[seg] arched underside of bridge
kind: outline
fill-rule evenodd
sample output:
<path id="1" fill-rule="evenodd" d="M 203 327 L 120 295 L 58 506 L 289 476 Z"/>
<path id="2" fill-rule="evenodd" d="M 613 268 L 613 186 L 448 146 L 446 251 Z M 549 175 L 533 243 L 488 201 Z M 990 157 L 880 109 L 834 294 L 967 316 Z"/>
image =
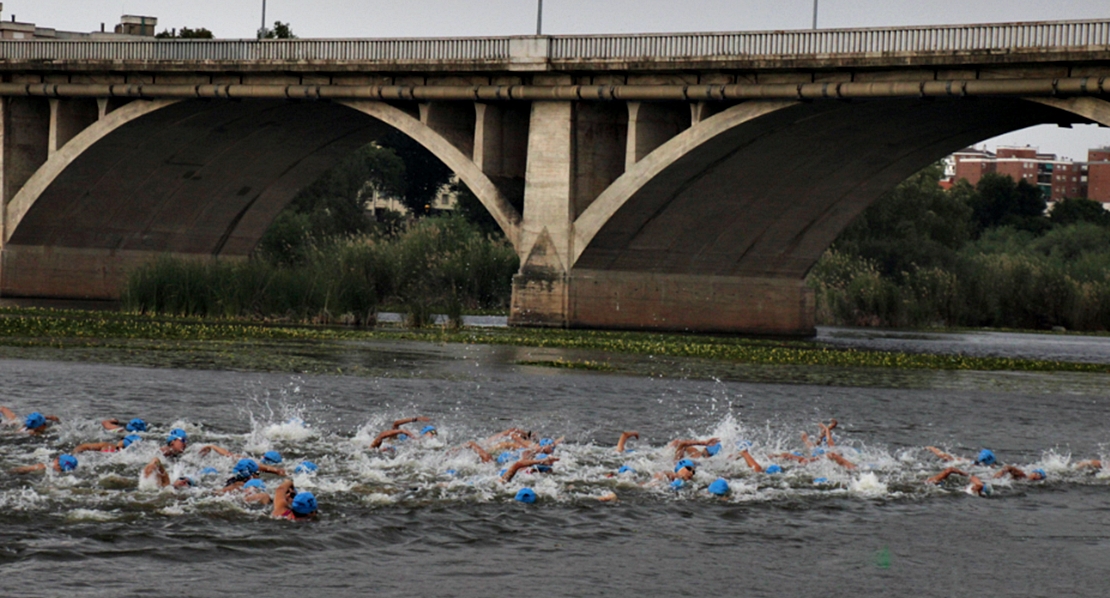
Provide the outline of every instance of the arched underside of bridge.
<path id="1" fill-rule="evenodd" d="M 802 280 L 833 240 L 863 209 L 921 168 L 980 140 L 1033 125 L 1099 122 L 1110 125 L 1110 103 L 1098 99 L 1044 100 L 981 98 L 926 101 L 915 99 L 844 102 L 781 103 L 751 102 L 734 106 L 681 133 L 625 172 L 580 215 L 575 222 L 571 264 L 564 293 L 564 325 L 583 327 L 646 328 L 811 334 L 814 327 L 813 297 Z M 547 287 L 530 280 L 526 266 L 514 285 L 522 299 Z M 543 324 L 542 310 L 529 315 L 525 301 L 515 304 L 514 316 L 523 323 L 530 315 Z"/>
<path id="2" fill-rule="evenodd" d="M 115 298 L 126 270 L 161 254 L 232 257 L 249 255 L 275 216 L 297 192 L 350 153 L 395 128 L 423 144 L 468 183 L 513 240 L 518 214 L 466 154 L 403 110 L 381 102 L 311 102 L 199 100 L 132 101 L 88 127 L 48 158 L 7 205 L 2 274 L 3 293 L 8 296 Z"/>

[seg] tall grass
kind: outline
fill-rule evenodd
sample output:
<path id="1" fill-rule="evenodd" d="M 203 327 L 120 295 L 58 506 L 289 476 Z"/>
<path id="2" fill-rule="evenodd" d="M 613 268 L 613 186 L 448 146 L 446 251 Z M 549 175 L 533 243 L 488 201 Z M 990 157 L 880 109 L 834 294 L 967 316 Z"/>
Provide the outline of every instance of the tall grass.
<path id="1" fill-rule="evenodd" d="M 235 261 L 163 257 L 130 273 L 122 298 L 125 309 L 136 312 L 191 316 L 247 317 L 323 323 L 338 322 L 372 326 L 380 304 L 405 305 L 410 323 L 417 326 L 428 323 L 434 310 L 446 311 L 456 323 L 464 309 L 506 308 L 511 294 L 511 278 L 518 268 L 518 257 L 507 243 L 491 239 L 459 217 L 425 218 L 395 236 L 363 235 L 330 242 L 311 248 L 300 263 L 285 266 L 261 259 Z"/>
<path id="2" fill-rule="evenodd" d="M 1110 231 L 1088 223 L 1058 228 L 1041 237 L 1008 228 L 996 229 L 960 251 L 952 269 L 911 268 L 897 276 L 882 276 L 874 263 L 862 258 L 830 250 L 822 257 L 807 279 L 816 292 L 818 322 L 824 324 L 902 327 L 955 326 L 1043 329 L 1061 326 L 1068 329 L 1094 331 L 1110 330 Z"/>

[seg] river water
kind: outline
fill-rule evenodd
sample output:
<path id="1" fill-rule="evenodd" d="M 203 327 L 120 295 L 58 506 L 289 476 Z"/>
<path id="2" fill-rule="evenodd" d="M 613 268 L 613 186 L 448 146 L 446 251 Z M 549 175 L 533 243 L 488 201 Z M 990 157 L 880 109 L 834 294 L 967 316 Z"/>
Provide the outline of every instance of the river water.
<path id="1" fill-rule="evenodd" d="M 9 428 L 0 433 L 0 469 L 46 461 L 82 442 L 119 438 L 99 428 L 99 419 L 141 417 L 152 423 L 144 441 L 118 453 L 82 453 L 74 473 L 0 474 L 0 595 L 214 595 L 217 591 L 295 593 L 305 596 L 396 595 L 491 596 L 519 592 L 553 596 L 631 595 L 858 596 L 884 595 L 1103 596 L 1110 565 L 1110 473 L 1076 472 L 1076 461 L 1106 456 L 1110 433 L 1110 389 L 1104 376 L 1083 374 L 984 374 L 968 383 L 919 388 L 729 382 L 565 371 L 513 365 L 497 348 L 382 343 L 379 358 L 396 369 L 377 377 L 323 376 L 138 368 L 79 363 L 0 360 L 4 403 L 21 415 L 37 410 L 62 417 L 44 438 L 30 438 Z M 249 455 L 279 449 L 290 466 L 308 458 L 321 467 L 315 475 L 294 475 L 298 488 L 315 492 L 321 506 L 318 521 L 302 523 L 277 520 L 233 496 L 216 495 L 234 460 L 196 451 L 206 442 Z M 521 474 L 509 484 L 498 480 L 499 467 L 456 447 L 511 426 L 566 440 L 554 453 L 560 458 L 551 474 Z M 922 482 L 943 468 L 927 444 L 966 458 L 989 446 L 1003 462 L 1047 471 L 1046 482 L 994 480 L 991 498 L 971 497 L 957 481 L 937 487 Z M 167 463 L 172 475 L 194 475 L 207 466 L 220 472 L 183 491 L 159 490 L 138 475 L 173 426 L 186 429 L 194 443 L 180 460 Z M 719 436 L 724 450 L 701 460 L 693 483 L 678 492 L 650 478 L 674 466 L 671 438 Z M 799 436 L 836 417 L 836 451 L 859 467 L 849 471 L 824 458 L 804 466 L 772 456 L 787 450 L 809 454 Z M 371 439 L 397 417 L 428 415 L 441 433 L 436 439 L 399 442 L 391 454 L 367 449 Z M 734 456 L 739 442 L 749 442 L 758 461 L 783 465 L 784 474 L 756 474 Z M 613 446 L 622 429 L 640 431 L 632 453 L 618 454 Z M 728 480 L 733 492 L 721 499 L 704 491 L 718 476 Z M 528 506 L 512 498 L 521 487 L 535 488 L 540 500 Z M 986 478 L 996 470 L 963 462 L 970 471 Z M 616 492 L 618 503 L 598 502 L 605 492 Z M 626 463 L 637 473 L 609 476 Z"/>

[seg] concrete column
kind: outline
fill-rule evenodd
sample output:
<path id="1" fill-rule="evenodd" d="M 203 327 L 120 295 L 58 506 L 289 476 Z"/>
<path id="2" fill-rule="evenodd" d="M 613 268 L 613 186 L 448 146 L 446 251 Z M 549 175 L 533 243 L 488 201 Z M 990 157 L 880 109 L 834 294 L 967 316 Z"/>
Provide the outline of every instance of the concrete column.
<path id="1" fill-rule="evenodd" d="M 811 336 L 815 333 L 815 294 L 799 279 L 752 278 L 590 270 L 573 270 L 567 280 L 567 327 L 655 330 Z"/>
<path id="2" fill-rule="evenodd" d="M 532 104 L 529 131 L 527 168 L 521 238 L 521 269 L 514 277 L 510 325 L 562 327 L 566 325 L 566 280 L 573 236 L 574 202 L 574 106 L 569 102 L 536 102 Z"/>
<path id="3" fill-rule="evenodd" d="M 580 102 L 575 107 L 574 151 L 575 169 L 575 217 L 584 212 L 595 199 L 614 181 L 625 172 L 628 126 L 628 110 L 617 102 Z"/>
<path id="4" fill-rule="evenodd" d="M 49 102 L 50 108 L 50 123 L 48 139 L 49 154 L 52 154 L 60 149 L 71 139 L 87 127 L 96 122 L 99 117 L 99 109 L 98 102 L 88 99 L 57 99 L 51 98 Z"/>
<path id="5" fill-rule="evenodd" d="M 683 104 L 628 102 L 628 128 L 625 170 L 630 168 L 652 151 L 689 127 L 692 119 L 691 111 Z"/>
<path id="6" fill-rule="evenodd" d="M 3 140 L 0 161 L 0 172 L 3 179 L 2 189 L 4 206 L 11 200 L 23 185 L 48 158 L 51 123 L 51 108 L 47 99 L 15 97 L 2 100 L 4 113 L 0 130 Z"/>
<path id="7" fill-rule="evenodd" d="M 421 122 L 438 133 L 465 155 L 470 156 L 474 154 L 475 122 L 475 111 L 467 104 L 463 102 L 431 102 L 420 104 L 419 109 Z"/>
<path id="8" fill-rule="evenodd" d="M 475 103 L 474 162 L 517 209 L 522 205 L 528 150 L 529 113 L 528 106 L 517 106 Z"/>

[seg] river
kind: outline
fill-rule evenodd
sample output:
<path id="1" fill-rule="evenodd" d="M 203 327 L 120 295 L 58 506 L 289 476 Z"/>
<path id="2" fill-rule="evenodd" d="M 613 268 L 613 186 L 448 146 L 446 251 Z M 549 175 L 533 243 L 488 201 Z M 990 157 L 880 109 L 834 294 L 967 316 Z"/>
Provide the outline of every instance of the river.
<path id="1" fill-rule="evenodd" d="M 1075 471 L 1077 460 L 1105 457 L 1110 434 L 1110 388 L 1104 375 L 984 373 L 950 385 L 947 371 L 911 388 L 843 384 L 813 385 L 634 376 L 519 366 L 500 348 L 383 343 L 377 348 L 381 363 L 394 363 L 397 371 L 376 377 L 322 376 L 144 368 L 50 361 L 0 360 L 4 403 L 21 415 L 37 409 L 63 419 L 43 438 L 31 438 L 7 428 L 0 438 L 0 593 L 6 596 L 213 595 L 220 591 L 263 593 L 290 592 L 306 596 L 397 595 L 489 596 L 520 592 L 551 596 L 631 595 L 858 596 L 885 595 L 1102 596 L 1110 563 L 1110 472 Z M 321 509 L 316 522 L 278 521 L 234 496 L 215 494 L 235 461 L 196 450 L 208 442 L 250 455 L 279 449 L 288 467 L 310 458 L 320 471 L 294 475 L 298 488 L 316 493 Z M 532 430 L 537 436 L 566 437 L 551 474 L 523 473 L 507 484 L 499 480 L 499 467 L 458 446 L 511 426 Z M 931 444 L 964 458 L 987 446 L 1004 462 L 1048 473 L 1043 483 L 989 478 L 998 469 L 959 463 L 993 484 L 990 499 L 968 495 L 960 481 L 937 486 L 922 483 L 945 465 L 923 448 Z M 98 426 L 105 417 L 142 417 L 152 424 L 142 441 L 119 453 L 82 452 L 78 469 L 69 473 L 7 474 L 11 467 L 48 461 L 77 443 L 120 438 Z M 141 481 L 139 473 L 174 426 L 186 429 L 193 445 L 180 460 L 166 463 L 172 474 L 197 477 L 198 487 L 173 492 Z M 702 460 L 692 483 L 677 491 L 651 477 L 674 467 L 670 439 L 713 436 L 721 439 L 722 453 Z M 773 455 L 790 451 L 811 455 L 799 436 L 836 417 L 836 451 L 858 467 L 852 471 L 821 458 L 805 466 Z M 395 418 L 426 415 L 441 432 L 437 438 L 399 442 L 391 454 L 367 449 L 371 440 Z M 782 464 L 783 474 L 756 474 L 734 456 L 740 443 L 750 443 L 757 461 Z M 622 430 L 639 430 L 633 453 L 618 454 L 613 447 Z M 527 485 L 540 496 L 535 505 L 516 502 L 513 495 Z M 718 476 L 733 490 L 723 499 L 705 491 Z M 1045 336 L 1044 353 L 1057 352 L 1056 337 Z M 863 342 L 846 331 L 835 342 Z M 611 475 L 627 463 L 636 473 Z M 216 468 L 219 475 L 198 476 L 204 467 Z M 618 502 L 596 500 L 611 491 Z"/>

